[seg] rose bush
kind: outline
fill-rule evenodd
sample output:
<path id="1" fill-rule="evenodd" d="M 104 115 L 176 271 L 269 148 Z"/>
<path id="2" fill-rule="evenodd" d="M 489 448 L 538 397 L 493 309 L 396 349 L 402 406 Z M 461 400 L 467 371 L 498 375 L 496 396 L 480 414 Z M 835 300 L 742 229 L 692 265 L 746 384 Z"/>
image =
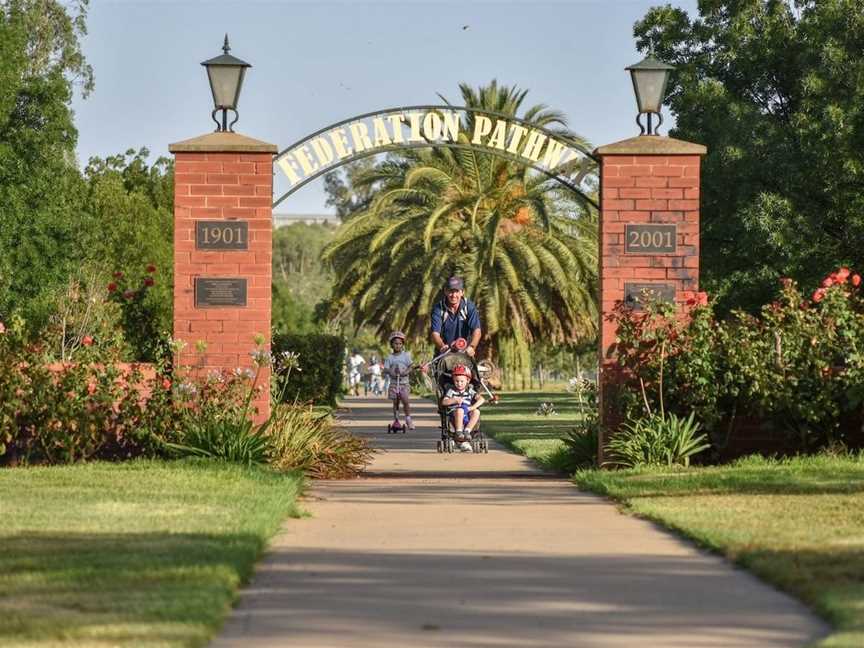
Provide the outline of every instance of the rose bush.
<path id="1" fill-rule="evenodd" d="M 682 417 L 693 412 L 718 445 L 736 417 L 757 417 L 788 433 L 790 443 L 804 452 L 837 442 L 856 445 L 861 443 L 862 406 L 864 402 L 864 297 L 861 293 L 861 276 L 843 267 L 828 275 L 807 298 L 791 279 L 783 279 L 776 300 L 763 306 L 757 315 L 734 311 L 725 321 L 716 319 L 706 295 L 700 294 L 688 303 L 687 313 L 677 314 L 671 305 L 654 302 L 638 313 L 622 306 L 612 315 L 619 328 L 615 352 L 623 381 L 616 405 L 625 418 L 636 419 L 645 408 L 664 407 Z"/>

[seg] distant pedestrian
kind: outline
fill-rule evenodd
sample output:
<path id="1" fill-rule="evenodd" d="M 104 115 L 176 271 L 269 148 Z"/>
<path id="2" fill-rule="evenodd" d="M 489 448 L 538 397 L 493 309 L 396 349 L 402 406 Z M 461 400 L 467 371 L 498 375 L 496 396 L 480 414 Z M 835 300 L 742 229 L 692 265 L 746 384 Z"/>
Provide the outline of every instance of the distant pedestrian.
<path id="1" fill-rule="evenodd" d="M 409 375 L 412 364 L 411 354 L 404 349 L 405 335 L 400 331 L 394 331 L 389 337 L 392 353 L 384 360 L 384 372 L 391 377 L 388 393 L 388 397 L 393 403 L 394 421 L 398 422 L 399 403 L 401 402 L 405 413 L 408 429 L 414 430 L 415 426 L 411 416 L 410 405 L 410 390 Z"/>
<path id="2" fill-rule="evenodd" d="M 365 364 L 365 360 L 358 350 L 354 349 L 348 361 L 349 367 L 349 392 L 352 390 L 355 396 L 359 396 L 360 385 L 362 378 L 362 369 Z"/>

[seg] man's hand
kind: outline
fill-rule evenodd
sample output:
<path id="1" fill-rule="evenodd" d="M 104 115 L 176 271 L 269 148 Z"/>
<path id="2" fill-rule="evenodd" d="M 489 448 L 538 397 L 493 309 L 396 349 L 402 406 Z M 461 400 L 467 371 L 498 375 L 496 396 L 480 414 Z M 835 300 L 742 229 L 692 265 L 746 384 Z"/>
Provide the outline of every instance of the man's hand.
<path id="1" fill-rule="evenodd" d="M 476 352 L 473 346 L 469 345 L 465 348 L 465 353 L 471 357 L 473 358 L 474 357 Z"/>

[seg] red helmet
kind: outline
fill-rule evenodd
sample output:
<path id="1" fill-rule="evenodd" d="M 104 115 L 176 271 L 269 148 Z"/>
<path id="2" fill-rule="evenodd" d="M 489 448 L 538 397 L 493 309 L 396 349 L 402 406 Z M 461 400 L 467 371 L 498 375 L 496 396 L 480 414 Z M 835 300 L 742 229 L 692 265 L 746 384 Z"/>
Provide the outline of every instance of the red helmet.
<path id="1" fill-rule="evenodd" d="M 471 377 L 471 370 L 467 366 L 459 364 L 455 366 L 452 371 L 452 375 L 454 378 L 459 375 L 466 376 L 469 380 Z"/>

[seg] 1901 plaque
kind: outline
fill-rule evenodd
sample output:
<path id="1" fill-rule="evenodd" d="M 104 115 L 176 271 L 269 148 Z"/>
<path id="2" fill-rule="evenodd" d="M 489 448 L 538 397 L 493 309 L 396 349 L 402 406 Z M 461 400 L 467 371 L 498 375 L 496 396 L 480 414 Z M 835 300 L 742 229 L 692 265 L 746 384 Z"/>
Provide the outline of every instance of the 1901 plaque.
<path id="1" fill-rule="evenodd" d="M 246 306 L 247 302 L 247 280 L 243 278 L 194 278 L 195 307 Z"/>
<path id="2" fill-rule="evenodd" d="M 624 302 L 635 310 L 642 310 L 645 303 L 652 301 L 660 301 L 670 303 L 674 301 L 676 291 L 675 286 L 671 284 L 655 283 L 624 283 Z"/>
<path id="3" fill-rule="evenodd" d="M 196 224 L 196 248 L 203 250 L 248 250 L 248 221 L 204 221 L 198 220 Z"/>
<path id="4" fill-rule="evenodd" d="M 626 224 L 625 229 L 625 254 L 662 254 L 675 253 L 677 249 L 677 224 Z"/>

